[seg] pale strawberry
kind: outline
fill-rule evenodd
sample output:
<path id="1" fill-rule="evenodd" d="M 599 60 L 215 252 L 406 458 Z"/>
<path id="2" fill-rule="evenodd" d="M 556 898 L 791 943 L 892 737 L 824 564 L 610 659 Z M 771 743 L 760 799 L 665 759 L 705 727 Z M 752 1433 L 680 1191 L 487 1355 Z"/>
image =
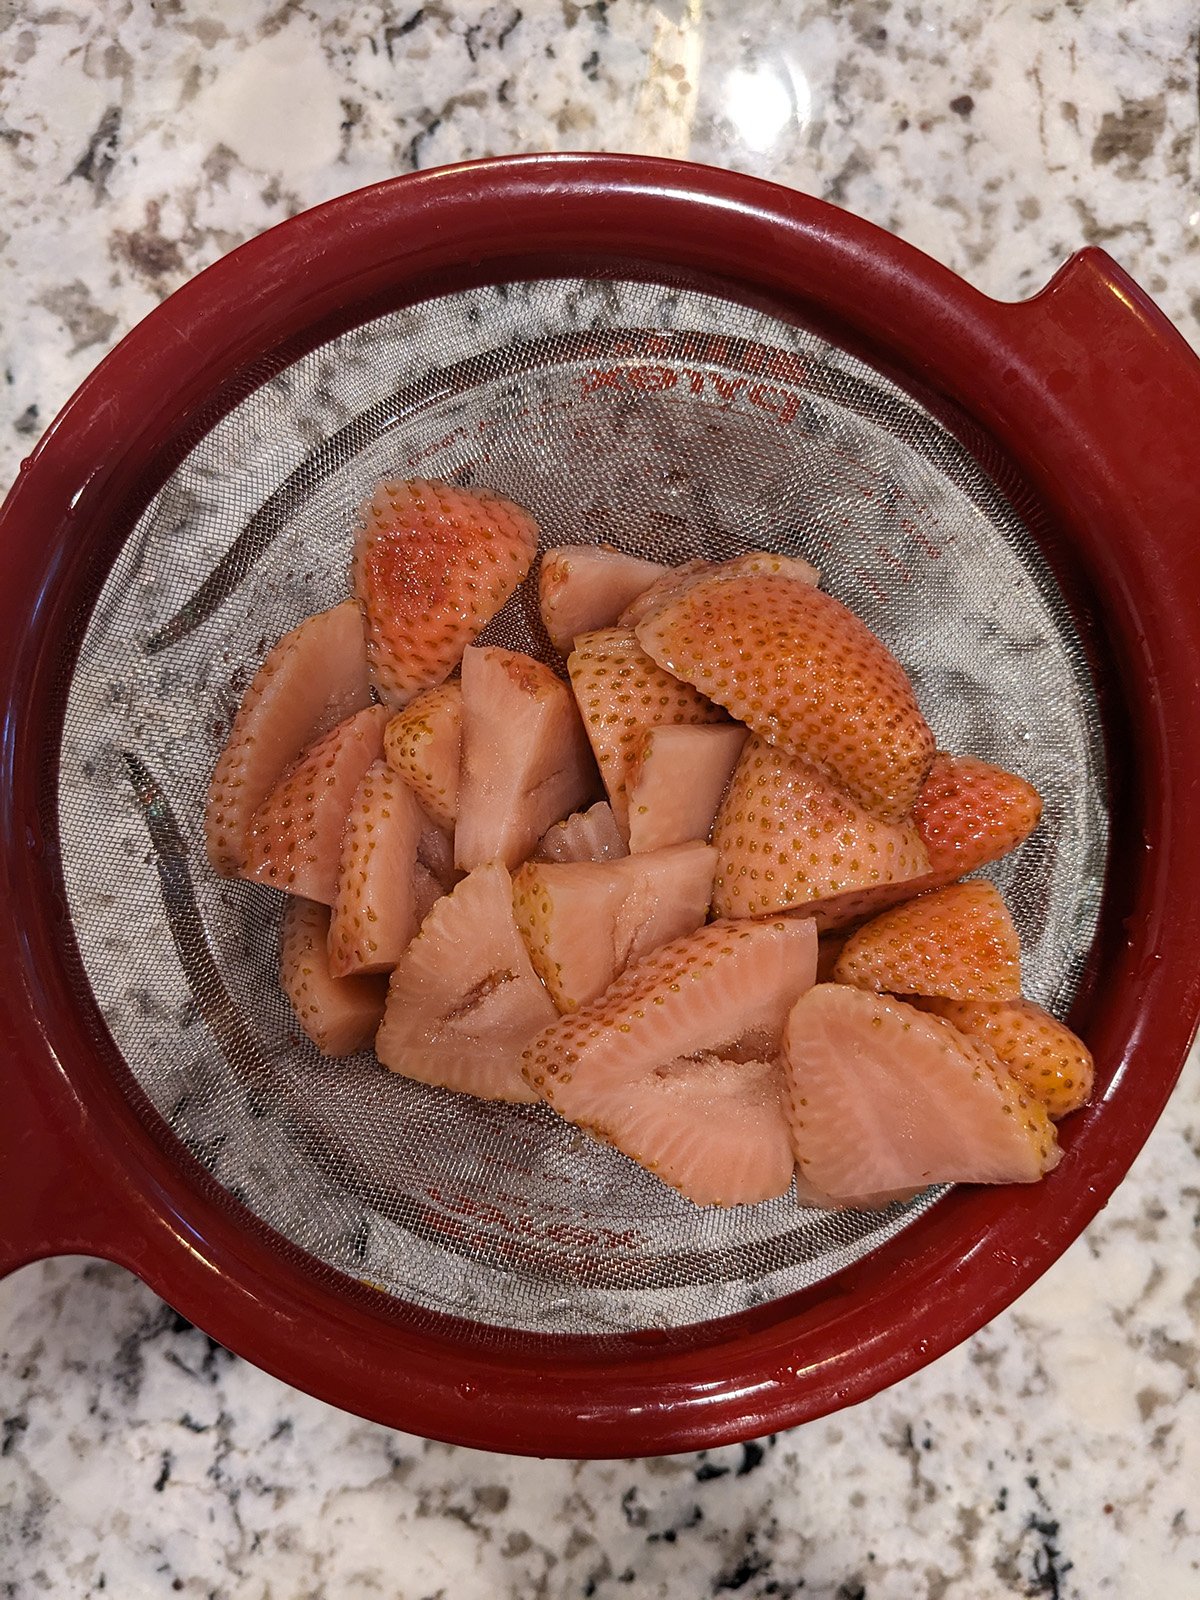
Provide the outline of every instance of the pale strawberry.
<path id="1" fill-rule="evenodd" d="M 828 781 L 817 769 L 771 746 L 758 737 L 751 737 L 744 747 L 713 826 L 711 841 L 719 854 L 713 901 L 718 916 L 755 916 L 792 908 L 816 910 L 831 898 L 895 883 L 911 882 L 927 869 L 927 856 L 911 821 L 888 823 L 877 818 Z"/>
<path id="2" fill-rule="evenodd" d="M 693 578 L 715 572 L 721 563 L 702 558 L 695 558 L 668 568 L 640 594 L 632 599 L 616 619 L 616 626 L 631 632 L 641 620 L 664 601 L 685 590 Z"/>
<path id="3" fill-rule="evenodd" d="M 461 742 L 461 684 L 456 680 L 420 692 L 387 723 L 384 745 L 387 762 L 414 792 L 429 816 L 442 828 L 453 831 L 457 813 Z"/>
<path id="4" fill-rule="evenodd" d="M 208 856 L 216 872 L 235 877 L 243 866 L 252 816 L 283 775 L 315 740 L 371 701 L 371 689 L 359 612 L 351 600 L 307 619 L 278 641 L 266 656 L 245 693 L 210 783 L 205 820 Z"/>
<path id="5" fill-rule="evenodd" d="M 699 726 L 668 726 L 651 728 L 643 734 L 627 776 L 630 853 L 650 851 L 690 840 L 707 840 L 722 797 L 747 737 L 747 729 L 735 724 Z"/>
<path id="6" fill-rule="evenodd" d="M 742 577 L 705 579 L 651 612 L 637 625 L 637 641 L 660 667 L 692 685 L 775 746 L 814 765 L 866 809 L 883 820 L 897 823 L 910 813 L 934 756 L 934 741 L 902 666 L 865 624 L 841 603 L 811 585 L 760 574 Z"/>
<path id="7" fill-rule="evenodd" d="M 564 1116 L 632 1157 L 697 1204 L 748 1205 L 786 1192 L 794 1169 L 784 1111 L 778 1054 L 784 1022 L 796 998 L 813 982 L 816 936 L 811 921 L 778 919 L 770 922 L 715 922 L 660 948 L 622 974 L 601 997 L 546 1028 L 525 1049 L 522 1069 L 529 1083 Z"/>
<path id="8" fill-rule="evenodd" d="M 716 852 L 695 842 L 605 862 L 546 863 L 526 862 L 514 875 L 514 912 L 534 965 L 560 1012 L 574 1010 L 599 996 L 621 972 L 661 945 L 697 929 L 707 918 Z"/>
<path id="9" fill-rule="evenodd" d="M 608 803 L 601 800 L 583 812 L 576 812 L 547 830 L 532 857 L 535 861 L 573 862 L 600 862 L 618 859 L 629 853 Z"/>
<path id="10" fill-rule="evenodd" d="M 420 690 L 444 681 L 467 647 L 514 592 L 530 568 L 537 546 L 538 528 L 529 513 L 491 491 L 424 480 L 386 480 L 361 510 L 354 544 L 353 587 L 363 613 L 368 657 L 373 679 L 385 703 L 398 710 Z"/>
<path id="11" fill-rule="evenodd" d="M 455 843 L 455 863 L 466 871 L 495 859 L 514 867 L 531 853 L 549 825 L 563 818 L 600 789 L 594 763 L 571 692 L 546 666 L 526 654 L 477 645 L 466 652 L 462 665 L 462 752 Z"/>
<path id="12" fill-rule="evenodd" d="M 724 713 L 689 686 L 663 671 L 643 652 L 627 629 L 600 629 L 579 636 L 567 664 L 574 693 L 617 823 L 625 836 L 628 828 L 627 776 L 639 756 L 642 736 L 650 727 L 678 724 L 693 725 L 726 721 Z"/>
<path id="13" fill-rule="evenodd" d="M 571 651 L 578 634 L 612 624 L 625 606 L 669 570 L 661 564 L 627 555 L 609 545 L 564 545 L 544 552 L 539 569 L 539 606 L 542 620 L 553 645 L 564 655 Z"/>
<path id="14" fill-rule="evenodd" d="M 930 857 L 931 872 L 947 881 L 964 875 L 1009 853 L 1033 831 L 1042 813 L 1041 795 L 1025 780 L 1001 768 L 970 756 L 954 756 L 938 751 L 916 801 L 913 817 Z"/>
<path id="15" fill-rule="evenodd" d="M 418 849 L 422 834 L 430 824 L 416 797 L 384 760 L 373 762 L 359 782 L 349 808 L 342 839 L 337 887 L 329 933 L 330 971 L 337 976 L 391 971 L 420 926 L 417 905 Z"/>
<path id="16" fill-rule="evenodd" d="M 330 972 L 328 954 L 330 911 L 326 905 L 294 897 L 287 902 L 282 925 L 280 984 L 293 1008 L 300 1026 L 321 1052 L 330 1056 L 344 1056 L 369 1048 L 383 1013 L 387 987 L 385 978 L 366 976 L 338 977 Z"/>
<path id="17" fill-rule="evenodd" d="M 434 906 L 392 974 L 385 1015 L 376 1040 L 376 1054 L 386 1067 L 404 1076 L 489 1099 L 527 1102 L 538 1098 L 520 1073 L 523 1048 L 556 1016 L 555 1007 L 535 973 L 513 915 L 511 878 L 502 864 L 493 863 L 474 870 Z"/>
<path id="18" fill-rule="evenodd" d="M 342 837 L 353 794 L 368 767 L 382 755 L 383 731 L 389 714 L 383 706 L 372 706 L 354 714 L 325 734 L 281 780 L 254 813 L 241 876 L 331 906 L 336 896 Z"/>
<path id="19" fill-rule="evenodd" d="M 686 593 L 700 582 L 759 576 L 786 578 L 808 585 L 817 585 L 820 573 L 804 559 L 761 550 L 751 550 L 721 563 L 695 559 L 669 570 L 627 606 L 617 619 L 622 627 L 634 627 Z"/>
<path id="20" fill-rule="evenodd" d="M 1020 993 L 1020 955 L 1018 934 L 1002 897 L 990 882 L 974 881 L 936 890 L 873 918 L 848 938 L 833 970 L 837 982 L 894 994 L 931 996 L 965 1000 L 998 1000 L 1016 998 Z"/>
<path id="21" fill-rule="evenodd" d="M 802 994 L 790 1014 L 784 1036 L 784 1060 L 793 1143 L 800 1179 L 811 1192 L 845 1205 L 877 1206 L 927 1186 L 949 1182 L 994 1183 L 1034 1182 L 1061 1159 L 1054 1128 L 1043 1106 L 1014 1081 L 991 1049 L 966 1038 L 948 1023 L 899 1000 L 836 984 L 821 984 Z"/>
<path id="22" fill-rule="evenodd" d="M 1065 1025 L 1035 1003 L 1024 999 L 995 1002 L 965 1001 L 925 998 L 913 1001 L 920 1009 L 931 1011 L 951 1022 L 963 1035 L 990 1046 L 1015 1080 L 1045 1106 L 1052 1120 L 1058 1120 L 1086 1104 L 1091 1098 L 1094 1076 L 1093 1056 L 1084 1042 Z"/>

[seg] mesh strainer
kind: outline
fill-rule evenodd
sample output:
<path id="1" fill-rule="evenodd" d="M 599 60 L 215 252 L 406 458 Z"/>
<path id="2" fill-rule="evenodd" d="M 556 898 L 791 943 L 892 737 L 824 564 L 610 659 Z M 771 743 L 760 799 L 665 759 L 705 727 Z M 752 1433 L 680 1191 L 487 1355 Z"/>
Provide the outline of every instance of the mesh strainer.
<path id="1" fill-rule="evenodd" d="M 640 1453 L 752 1435 L 857 1399 L 928 1360 L 1000 1309 L 1067 1245 L 1120 1179 L 1169 1093 L 1195 1021 L 1200 920 L 1200 759 L 1187 727 L 1200 659 L 1191 454 L 1200 415 L 1200 368 L 1175 334 L 1104 256 L 1085 252 L 1035 302 L 997 306 L 888 236 L 827 207 L 749 179 L 635 158 L 551 157 L 481 164 L 368 189 L 284 225 L 202 275 L 138 328 L 75 396 L 5 505 L 5 1093 L 2 1266 L 69 1249 L 119 1259 L 217 1337 L 292 1382 L 377 1419 L 462 1442 L 549 1454 Z M 667 562 L 760 546 L 805 556 L 906 663 L 941 744 L 999 761 L 1033 780 L 1047 801 L 1043 826 L 995 876 L 1022 929 L 1027 993 L 1079 1024 L 1096 1048 L 1103 1094 L 1064 1128 L 1065 1162 L 1036 1189 L 934 1193 L 876 1214 L 822 1214 L 785 1199 L 728 1213 L 698 1209 L 542 1109 L 479 1103 L 387 1075 L 369 1055 L 327 1063 L 299 1036 L 276 984 L 280 898 L 211 876 L 202 851 L 203 791 L 241 689 L 275 637 L 344 594 L 352 515 L 372 484 L 389 473 L 485 484 L 531 507 L 549 543 L 602 541 Z M 548 655 L 532 592 L 521 592 L 487 632 L 492 641 Z"/>

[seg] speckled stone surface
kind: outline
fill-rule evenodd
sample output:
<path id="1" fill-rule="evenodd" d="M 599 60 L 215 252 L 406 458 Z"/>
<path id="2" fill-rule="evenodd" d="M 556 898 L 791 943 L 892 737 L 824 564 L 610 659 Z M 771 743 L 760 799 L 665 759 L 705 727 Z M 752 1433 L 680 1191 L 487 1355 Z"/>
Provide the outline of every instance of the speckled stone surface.
<path id="1" fill-rule="evenodd" d="M 524 1461 L 429 1444 L 335 1413 L 227 1355 L 115 1267 L 74 1259 L 29 1267 L 0 1286 L 0 1594 L 310 1598 L 591 1596 L 977 1600 L 1014 1596 L 1186 1600 L 1200 1593 L 1200 1065 L 1193 1056 L 1168 1111 L 1110 1206 L 1041 1283 L 983 1332 L 924 1372 L 853 1410 L 773 1439 L 696 1456 L 601 1464 Z M 1200 176 L 1196 9 L 1177 0 L 902 5 L 899 0 L 718 5 L 697 0 L 329 5 L 233 0 L 36 4 L 0 3 L 0 346 L 0 477 L 7 481 L 60 405 L 116 339 L 169 291 L 240 241 L 316 201 L 400 171 L 506 150 L 606 148 L 687 155 L 764 174 L 834 200 L 895 230 L 997 297 L 1029 294 L 1081 243 L 1103 243 L 1200 347 Z"/>

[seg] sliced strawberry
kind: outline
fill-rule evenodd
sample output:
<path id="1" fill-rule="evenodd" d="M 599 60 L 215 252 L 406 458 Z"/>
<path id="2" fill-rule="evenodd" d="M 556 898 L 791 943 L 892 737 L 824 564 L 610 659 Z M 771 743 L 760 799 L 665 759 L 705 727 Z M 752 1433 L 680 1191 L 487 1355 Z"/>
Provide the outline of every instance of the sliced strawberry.
<path id="1" fill-rule="evenodd" d="M 860 988 L 906 995 L 923 995 L 964 1000 L 998 1000 L 1016 998 L 1020 995 L 1020 955 L 1018 934 L 1000 893 L 989 882 L 973 881 L 934 891 L 884 913 L 865 924 L 848 938 L 835 967 L 835 980 Z"/>
<path id="2" fill-rule="evenodd" d="M 795 907 L 814 908 L 831 897 L 915 879 L 928 868 L 927 856 L 911 821 L 887 823 L 872 815 L 829 782 L 817 769 L 754 737 L 746 743 L 713 826 L 711 840 L 718 852 L 713 907 L 722 916 L 755 916 Z"/>
<path id="3" fill-rule="evenodd" d="M 963 1035 L 989 1046 L 1020 1085 L 1045 1106 L 1051 1119 L 1058 1120 L 1088 1103 L 1091 1097 L 1094 1075 L 1094 1059 L 1085 1043 L 1061 1022 L 1033 1002 L 1024 999 L 996 1002 L 964 1001 L 924 998 L 913 1001 L 920 1009 L 934 1012 L 954 1025 Z"/>
<path id="4" fill-rule="evenodd" d="M 701 843 L 690 843 L 607 862 L 546 863 L 528 862 L 514 875 L 514 911 L 534 964 L 560 1012 L 576 1009 L 599 996 L 621 972 L 662 944 L 698 929 L 708 914 L 716 852 Z"/>
<path id="5" fill-rule="evenodd" d="M 452 832 L 457 813 L 461 742 L 461 684 L 456 680 L 422 691 L 389 721 L 385 734 L 385 756 L 391 766 L 416 794 L 426 812 L 441 827 Z"/>
<path id="6" fill-rule="evenodd" d="M 725 721 L 724 713 L 694 690 L 658 668 L 638 646 L 631 632 L 618 628 L 598 630 L 579 636 L 567 664 L 573 690 L 618 824 L 624 835 L 628 826 L 627 780 L 640 751 L 642 734 L 651 727 L 675 724 L 701 724 Z"/>
<path id="7" fill-rule="evenodd" d="M 583 812 L 577 812 L 547 830 L 532 858 L 537 861 L 576 862 L 598 862 L 618 859 L 630 853 L 617 825 L 610 806 L 601 800 Z"/>
<path id="8" fill-rule="evenodd" d="M 383 706 L 371 706 L 349 717 L 315 743 L 295 767 L 286 774 L 254 813 L 241 876 L 331 906 L 336 898 L 342 836 L 353 795 L 367 768 L 382 755 L 383 731 L 389 714 Z"/>
<path id="9" fill-rule="evenodd" d="M 822 984 L 803 993 L 790 1014 L 784 1037 L 784 1057 L 793 1144 L 804 1185 L 843 1204 L 877 1205 L 927 1186 L 950 1182 L 994 1183 L 1035 1182 L 1060 1159 L 1054 1128 L 1043 1106 L 1014 1082 L 990 1048 L 967 1039 L 951 1025 L 898 1000 L 835 984 Z"/>
<path id="10" fill-rule="evenodd" d="M 344 1056 L 370 1047 L 383 1012 L 387 987 L 385 978 L 364 976 L 338 977 L 330 972 L 328 957 L 330 914 L 328 906 L 295 897 L 289 899 L 284 913 L 281 952 L 280 983 L 293 1008 L 300 1026 L 321 1052 L 330 1056 Z"/>
<path id="11" fill-rule="evenodd" d="M 719 804 L 747 737 L 747 730 L 738 724 L 701 726 L 667 726 L 648 729 L 642 736 L 627 774 L 630 853 L 650 851 L 690 840 L 708 840 Z"/>
<path id="12" fill-rule="evenodd" d="M 752 550 L 724 562 L 691 561 L 669 570 L 649 588 L 630 603 L 617 619 L 620 626 L 632 628 L 703 581 L 762 576 L 789 578 L 807 585 L 817 585 L 820 573 L 804 559 L 760 550 Z"/>
<path id="13" fill-rule="evenodd" d="M 938 752 L 914 806 L 914 819 L 929 854 L 933 874 L 958 878 L 1009 853 L 1031 833 L 1041 817 L 1042 798 L 1029 782 L 1003 769 L 969 756 L 953 756 Z"/>
<path id="14" fill-rule="evenodd" d="M 418 846 L 429 821 L 412 791 L 383 760 L 372 763 L 357 786 L 350 805 L 342 839 L 337 889 L 329 935 L 330 971 L 337 976 L 391 971 L 420 926 L 417 911 Z"/>
<path id="15" fill-rule="evenodd" d="M 354 601 L 349 601 L 311 617 L 280 639 L 266 656 L 245 693 L 211 780 L 205 822 L 208 856 L 217 873 L 233 877 L 242 870 L 252 816 L 282 776 L 314 741 L 347 717 L 370 704 L 371 690 L 360 618 Z"/>
<path id="16" fill-rule="evenodd" d="M 639 644 L 662 668 L 694 686 L 777 747 L 812 764 L 870 812 L 885 821 L 897 822 L 909 815 L 934 756 L 934 740 L 903 669 L 879 639 L 844 605 L 810 585 L 763 574 L 701 581 L 646 616 L 636 629 Z"/>
<path id="17" fill-rule="evenodd" d="M 361 510 L 354 548 L 353 585 L 363 613 L 369 663 L 375 684 L 386 703 L 396 709 L 406 704 L 419 690 L 444 681 L 467 647 L 515 590 L 530 568 L 537 547 L 538 527 L 528 512 L 486 489 L 474 490 L 426 480 L 387 480 Z"/>
<path id="18" fill-rule="evenodd" d="M 784 1193 L 791 1182 L 793 1165 L 783 1108 L 778 1054 L 783 1025 L 793 1002 L 813 981 L 816 940 L 811 921 L 777 919 L 770 922 L 716 922 L 660 948 L 622 974 L 601 997 L 548 1027 L 525 1049 L 522 1069 L 528 1081 L 564 1116 L 625 1152 L 698 1204 L 747 1205 Z"/>
<path id="19" fill-rule="evenodd" d="M 462 756 L 455 847 L 456 865 L 467 870 L 496 859 L 512 867 L 528 856 L 550 824 L 563 818 L 600 788 L 594 764 L 571 692 L 546 666 L 527 655 L 498 648 L 476 646 L 467 651 L 462 664 Z"/>
<path id="20" fill-rule="evenodd" d="M 435 904 L 392 974 L 385 1016 L 376 1040 L 376 1052 L 385 1066 L 404 1076 L 489 1099 L 527 1102 L 538 1098 L 520 1075 L 520 1059 L 525 1046 L 556 1016 L 554 1005 L 534 972 L 513 915 L 511 878 L 500 863 L 478 867 Z"/>
<path id="21" fill-rule="evenodd" d="M 629 556 L 608 545 L 568 545 L 545 551 L 539 570 L 539 606 L 544 626 L 555 648 L 565 655 L 570 652 L 578 634 L 612 624 L 625 606 L 669 570 L 661 564 Z"/>
<path id="22" fill-rule="evenodd" d="M 695 558 L 667 569 L 640 594 L 632 599 L 616 619 L 616 626 L 631 632 L 641 620 L 664 601 L 685 590 L 693 578 L 715 572 L 721 563 L 701 558 Z"/>

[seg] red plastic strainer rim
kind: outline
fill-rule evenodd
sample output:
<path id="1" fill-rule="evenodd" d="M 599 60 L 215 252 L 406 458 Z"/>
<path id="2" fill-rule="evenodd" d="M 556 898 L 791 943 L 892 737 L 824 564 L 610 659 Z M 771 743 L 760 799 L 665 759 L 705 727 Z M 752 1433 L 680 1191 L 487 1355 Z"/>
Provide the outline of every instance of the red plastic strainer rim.
<path id="1" fill-rule="evenodd" d="M 402 179 L 331 202 L 235 252 L 152 314 L 100 367 L 53 426 L 3 511 L 6 718 L 3 857 L 12 920 L 3 924 L 4 951 L 25 987 L 3 1000 L 7 1071 L 21 1140 L 9 1161 L 2 1256 L 10 1263 L 63 1249 L 89 1249 L 124 1261 L 188 1315 L 250 1359 L 345 1407 L 440 1438 L 545 1454 L 632 1454 L 746 1437 L 849 1403 L 913 1370 L 990 1318 L 1067 1246 L 1119 1180 L 1167 1098 L 1200 1003 L 1185 954 L 1198 932 L 1197 901 L 1200 769 L 1180 739 L 1200 652 L 1200 604 L 1186 540 L 1200 506 L 1182 471 L 1200 392 L 1200 367 L 1136 288 L 1098 254 L 1083 256 L 1029 305 L 1000 307 L 898 241 L 828 206 L 746 178 L 638 157 L 527 157 Z M 1146 830 L 1153 848 L 1119 857 L 1091 1031 L 1110 1081 L 1106 1098 L 1066 1133 L 1072 1155 L 1043 1191 L 958 1191 L 884 1250 L 820 1287 L 687 1341 L 637 1342 L 599 1360 L 587 1340 L 533 1338 L 499 1349 L 448 1318 L 405 1322 L 283 1257 L 152 1140 L 102 1070 L 81 1020 L 64 1008 L 65 985 L 35 776 L 53 686 L 55 641 L 134 470 L 249 361 L 385 292 L 395 303 L 464 281 L 578 269 L 579 262 L 741 284 L 739 292 L 832 316 L 928 386 L 951 396 L 1014 457 L 1073 538 L 1126 700 L 1141 778 L 1125 820 Z M 1138 390 L 1140 411 L 1104 394 L 1114 383 Z M 1171 947 L 1164 940 L 1165 883 L 1175 888 Z"/>

